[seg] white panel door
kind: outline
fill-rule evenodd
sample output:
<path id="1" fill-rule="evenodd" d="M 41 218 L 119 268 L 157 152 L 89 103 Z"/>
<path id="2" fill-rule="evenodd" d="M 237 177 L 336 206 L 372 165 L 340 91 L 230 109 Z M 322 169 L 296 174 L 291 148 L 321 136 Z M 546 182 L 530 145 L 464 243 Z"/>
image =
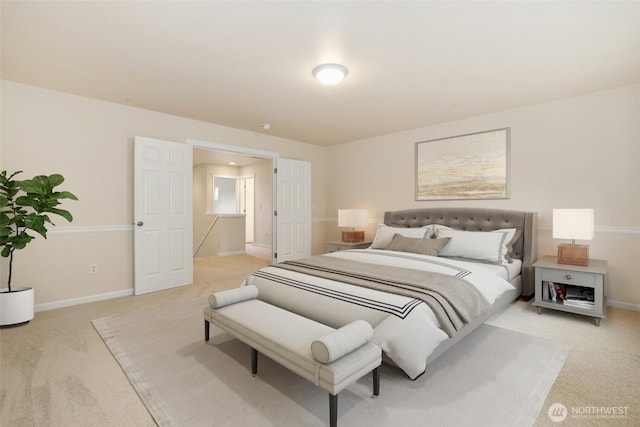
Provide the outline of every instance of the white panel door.
<path id="1" fill-rule="evenodd" d="M 172 288 L 193 283 L 193 262 L 192 257 L 193 223 L 192 208 L 193 153 L 192 145 L 140 137 L 135 137 L 134 162 L 134 291 L 136 295 Z"/>
<path id="2" fill-rule="evenodd" d="M 311 166 L 310 162 L 278 158 L 277 162 L 276 185 L 277 208 L 276 223 L 276 262 L 303 258 L 311 256 Z"/>

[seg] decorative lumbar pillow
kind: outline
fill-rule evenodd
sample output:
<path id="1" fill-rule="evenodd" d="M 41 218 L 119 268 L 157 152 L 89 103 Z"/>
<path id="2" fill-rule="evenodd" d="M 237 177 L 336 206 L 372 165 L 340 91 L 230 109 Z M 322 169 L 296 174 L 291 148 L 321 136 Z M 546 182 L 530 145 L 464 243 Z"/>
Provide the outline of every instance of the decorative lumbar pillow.
<path id="1" fill-rule="evenodd" d="M 317 361 L 323 363 L 330 363 L 355 350 L 368 342 L 373 335 L 373 330 L 368 322 L 361 320 L 357 320 L 319 339 L 312 342 L 311 347 L 312 354 Z"/>
<path id="2" fill-rule="evenodd" d="M 391 242 L 385 249 L 389 250 L 413 253 L 426 255 L 437 256 L 440 252 L 447 244 L 451 238 L 442 238 L 430 239 L 405 237 L 399 234 L 395 234 Z"/>
<path id="3" fill-rule="evenodd" d="M 399 234 L 405 237 L 418 238 L 430 238 L 432 233 L 432 225 L 427 225 L 419 228 L 397 227 L 393 227 L 382 224 L 378 224 L 378 229 L 371 247 L 373 249 L 385 249 L 391 242 L 395 234 Z"/>
<path id="4" fill-rule="evenodd" d="M 228 305 L 233 304 L 251 299 L 257 298 L 258 294 L 258 288 L 253 285 L 250 285 L 225 291 L 221 291 L 214 293 L 209 296 L 209 303 L 212 308 L 220 308 Z"/>
<path id="5" fill-rule="evenodd" d="M 507 231 L 478 232 L 470 231 L 465 231 L 443 228 L 439 228 L 436 232 L 438 238 L 451 238 L 449 242 L 440 252 L 439 256 L 469 260 L 495 264 L 501 264 L 506 261 L 507 245 L 510 241 Z"/>

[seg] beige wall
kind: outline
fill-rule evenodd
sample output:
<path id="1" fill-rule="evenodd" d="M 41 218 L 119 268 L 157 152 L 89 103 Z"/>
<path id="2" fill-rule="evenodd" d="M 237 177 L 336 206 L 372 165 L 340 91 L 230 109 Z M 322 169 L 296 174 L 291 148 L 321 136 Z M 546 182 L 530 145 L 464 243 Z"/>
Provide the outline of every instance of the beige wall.
<path id="1" fill-rule="evenodd" d="M 215 225 L 211 231 L 204 240 L 201 239 L 198 243 L 200 246 L 196 254 L 195 258 L 214 256 L 225 256 L 245 254 L 245 216 L 237 214 L 223 214 L 211 216 L 212 222 L 215 221 Z"/>
<path id="2" fill-rule="evenodd" d="M 591 243 L 591 256 L 609 260 L 609 299 L 626 306 L 640 307 L 640 178 L 640 85 L 577 97 L 325 148 L 269 136 L 13 83 L 2 80 L 1 97 L 0 169 L 25 170 L 25 175 L 60 172 L 68 179 L 63 188 L 75 192 L 81 200 L 64 204 L 76 217 L 72 225 L 60 220 L 46 242 L 40 239 L 27 249 L 16 254 L 14 284 L 36 287 L 36 303 L 42 308 L 55 306 L 59 301 L 88 299 L 129 293 L 133 285 L 132 205 L 133 137 L 137 135 L 175 141 L 190 138 L 275 152 L 286 158 L 312 162 L 313 254 L 322 253 L 326 240 L 337 238 L 337 208 L 369 208 L 371 221 L 368 238 L 385 210 L 429 206 L 475 206 L 531 210 L 539 212 L 539 254 L 552 254 L 558 242 L 551 239 L 551 209 L 557 207 L 592 207 L 596 209 L 596 237 Z M 511 199 L 493 201 L 414 202 L 414 142 L 511 126 Z M 98 274 L 90 275 L 88 265 L 98 263 Z M 6 260 L 2 259 L 2 278 L 6 280 Z"/>
<path id="3" fill-rule="evenodd" d="M 63 219 L 45 242 L 41 240 L 15 255 L 13 284 L 35 286 L 36 304 L 42 308 L 53 307 L 59 301 L 73 299 L 86 300 L 95 296 L 127 294 L 133 287 L 132 239 L 133 205 L 133 137 L 137 135 L 180 142 L 190 138 L 275 152 L 286 158 L 310 161 L 312 165 L 313 216 L 324 216 L 324 148 L 308 144 L 159 113 L 38 88 L 3 80 L 1 84 L 1 149 L 0 168 L 10 170 L 25 170 L 25 177 L 34 174 L 62 173 L 67 179 L 63 188 L 74 192 L 81 201 L 63 204 L 74 214 L 74 222 L 67 225 Z M 91 263 L 98 263 L 98 274 L 90 275 L 88 269 Z M 6 260 L 2 259 L 2 278 L 6 279 Z M 325 236 L 313 236 L 321 243 Z"/>
<path id="4" fill-rule="evenodd" d="M 336 217 L 338 208 L 369 208 L 371 221 L 367 237 L 373 237 L 375 222 L 381 220 L 385 210 L 439 206 L 466 206 L 500 208 L 534 211 L 538 213 L 539 229 L 538 254 L 555 254 L 558 241 L 551 238 L 551 213 L 553 208 L 594 207 L 596 214 L 596 235 L 590 246 L 590 255 L 594 258 L 607 259 L 609 264 L 609 299 L 616 305 L 640 307 L 640 132 L 640 84 L 612 90 L 551 102 L 335 146 L 328 148 L 326 192 L 328 216 Z M 415 202 L 414 163 L 415 142 L 493 129 L 511 127 L 511 197 L 507 200 L 441 201 Z M 327 239 L 338 237 L 336 222 L 327 223 Z"/>

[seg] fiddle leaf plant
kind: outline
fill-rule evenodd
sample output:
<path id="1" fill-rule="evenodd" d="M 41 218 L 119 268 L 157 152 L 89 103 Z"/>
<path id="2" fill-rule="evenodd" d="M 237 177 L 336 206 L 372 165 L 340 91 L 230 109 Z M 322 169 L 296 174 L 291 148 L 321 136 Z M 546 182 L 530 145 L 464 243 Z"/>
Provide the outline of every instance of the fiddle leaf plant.
<path id="1" fill-rule="evenodd" d="M 70 212 L 57 207 L 63 199 L 79 200 L 73 193 L 66 191 L 54 191 L 56 187 L 64 182 L 64 178 L 61 174 L 45 175 L 39 175 L 27 180 L 17 180 L 13 178 L 23 171 L 18 171 L 8 175 L 7 171 L 1 171 L 0 179 L 0 256 L 9 258 L 8 287 L 8 292 L 12 292 L 11 286 L 12 276 L 12 265 L 14 252 L 25 248 L 35 237 L 29 232 L 34 232 L 47 239 L 47 225 L 55 225 L 50 219 L 49 214 L 59 215 L 70 222 L 74 219 Z"/>

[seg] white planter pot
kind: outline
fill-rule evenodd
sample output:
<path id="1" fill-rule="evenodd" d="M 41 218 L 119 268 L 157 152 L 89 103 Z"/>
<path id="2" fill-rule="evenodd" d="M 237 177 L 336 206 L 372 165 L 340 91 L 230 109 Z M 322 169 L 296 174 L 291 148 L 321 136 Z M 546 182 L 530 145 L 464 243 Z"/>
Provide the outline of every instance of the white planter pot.
<path id="1" fill-rule="evenodd" d="M 27 322 L 34 318 L 34 292 L 33 288 L 26 287 L 18 288 L 14 287 L 10 294 L 7 288 L 0 289 L 0 325 L 5 326 L 16 325 Z"/>

